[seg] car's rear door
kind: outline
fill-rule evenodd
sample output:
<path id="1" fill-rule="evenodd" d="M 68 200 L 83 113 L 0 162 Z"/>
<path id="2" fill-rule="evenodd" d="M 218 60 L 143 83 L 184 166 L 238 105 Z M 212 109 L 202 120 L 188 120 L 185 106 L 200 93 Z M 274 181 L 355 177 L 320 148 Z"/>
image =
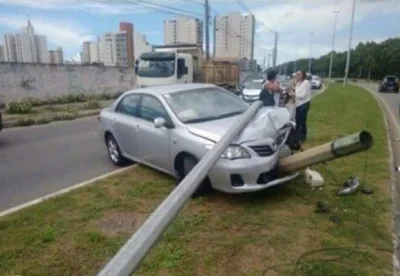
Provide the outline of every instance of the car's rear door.
<path id="1" fill-rule="evenodd" d="M 139 94 L 129 94 L 122 98 L 119 102 L 115 110 L 112 125 L 113 123 L 113 134 L 115 137 L 124 156 L 136 160 L 137 158 L 137 148 L 136 144 L 137 138 L 137 130 L 136 126 L 139 119 L 138 116 L 140 102 L 142 96 Z"/>
<path id="2" fill-rule="evenodd" d="M 154 166 L 162 170 L 169 172 L 173 172 L 173 168 L 170 153 L 171 135 L 172 130 L 166 127 L 156 128 L 154 124 L 154 120 L 159 117 L 163 118 L 168 122 L 172 122 L 168 114 L 160 100 L 151 95 L 143 95 L 139 110 L 139 120 L 136 126 L 138 130 L 137 134 L 138 154 L 138 158 L 143 162 L 151 166 Z"/>

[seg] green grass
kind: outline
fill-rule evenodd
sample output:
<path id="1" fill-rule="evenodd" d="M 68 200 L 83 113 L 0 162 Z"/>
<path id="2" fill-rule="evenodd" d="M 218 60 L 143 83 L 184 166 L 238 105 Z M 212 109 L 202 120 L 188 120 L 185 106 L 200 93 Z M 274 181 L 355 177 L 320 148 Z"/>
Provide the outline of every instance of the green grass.
<path id="1" fill-rule="evenodd" d="M 358 194 L 346 197 L 336 197 L 335 192 L 347 177 L 354 175 L 362 177 L 366 155 L 363 153 L 314 167 L 325 177 L 325 186 L 323 190 L 312 191 L 300 178 L 289 185 L 252 194 L 236 195 L 214 193 L 207 197 L 190 201 L 143 262 L 137 274 L 142 275 L 337 275 L 391 275 L 392 254 L 388 159 L 385 131 L 380 109 L 367 91 L 351 86 L 343 90 L 342 85 L 331 84 L 327 92 L 313 99 L 309 120 L 310 129 L 308 147 L 330 141 L 339 136 L 350 134 L 362 129 L 370 131 L 376 140 L 374 146 L 368 153 L 368 162 L 364 185 L 375 190 L 372 195 Z M 149 169 L 139 166 L 119 175 L 0 219 L 0 275 L 94 275 L 119 248 L 174 187 L 173 180 Z M 318 200 L 327 201 L 332 208 L 332 214 L 315 214 L 315 205 Z M 342 223 L 336 224 L 328 219 L 332 215 L 339 217 Z"/>

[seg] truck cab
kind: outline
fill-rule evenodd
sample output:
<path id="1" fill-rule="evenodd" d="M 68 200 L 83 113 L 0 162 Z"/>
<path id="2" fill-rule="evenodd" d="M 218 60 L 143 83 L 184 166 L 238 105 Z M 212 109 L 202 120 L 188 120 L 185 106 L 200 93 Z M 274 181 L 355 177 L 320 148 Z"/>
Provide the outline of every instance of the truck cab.
<path id="1" fill-rule="evenodd" d="M 175 49 L 159 49 L 158 51 L 143 53 L 136 62 L 135 71 L 137 75 L 138 87 L 156 86 L 161 85 L 191 83 L 196 82 L 198 77 L 198 58 L 188 53 L 182 53 Z"/>

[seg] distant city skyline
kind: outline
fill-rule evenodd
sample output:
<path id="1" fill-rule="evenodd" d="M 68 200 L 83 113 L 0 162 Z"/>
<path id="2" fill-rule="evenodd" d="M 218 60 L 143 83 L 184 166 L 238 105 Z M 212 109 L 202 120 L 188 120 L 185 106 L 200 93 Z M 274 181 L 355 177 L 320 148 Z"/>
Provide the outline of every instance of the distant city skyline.
<path id="1" fill-rule="evenodd" d="M 165 8 L 147 7 L 143 3 L 125 4 L 115 1 L 40 0 L 3 0 L 0 4 L 0 37 L 7 33 L 11 33 L 25 25 L 28 14 L 37 32 L 47 36 L 49 48 L 53 49 L 60 46 L 64 48 L 66 59 L 70 59 L 79 55 L 82 50 L 82 43 L 86 41 L 96 41 L 97 37 L 107 31 L 119 30 L 111 26 L 118 26 L 119 22 L 126 21 L 134 24 L 135 29 L 146 35 L 150 44 L 160 45 L 164 43 L 163 29 L 165 20 L 171 20 L 185 14 L 204 21 L 204 5 L 197 1 L 187 1 L 173 0 L 167 3 L 169 7 L 176 8 L 174 12 L 169 11 Z M 210 1 L 211 25 L 215 16 L 228 14 L 235 11 L 245 15 L 251 12 L 256 17 L 255 32 L 255 46 L 254 55 L 257 60 L 261 60 L 269 54 L 274 45 L 274 36 L 270 29 L 279 31 L 278 56 L 277 64 L 297 58 L 308 58 L 310 54 L 310 39 L 309 32 L 314 31 L 312 57 L 318 57 L 330 51 L 334 16 L 332 11 L 339 10 L 335 51 L 346 51 L 348 44 L 349 29 L 352 3 L 348 0 L 337 0 L 315 1 L 307 0 L 289 1 L 273 0 L 267 2 L 263 1 L 245 0 L 246 10 L 235 1 L 227 1 Z M 352 48 L 360 42 L 372 41 L 379 42 L 391 37 L 398 37 L 398 18 L 400 14 L 400 6 L 397 1 L 357 1 Z M 213 49 L 213 26 L 211 26 L 210 39 L 210 49 Z"/>
<path id="2" fill-rule="evenodd" d="M 140 56 L 144 52 L 151 51 L 151 45 L 146 41 L 146 37 L 137 31 L 132 23 L 128 22 L 119 22 L 119 31 L 109 31 L 104 33 L 100 36 L 98 36 L 96 41 L 86 41 L 82 43 L 82 50 L 80 54 L 82 64 L 102 63 L 106 66 L 124 66 L 133 67 L 136 58 Z"/>
<path id="3" fill-rule="evenodd" d="M 55 50 L 48 51 L 47 38 L 44 34 L 35 34 L 35 29 L 28 18 L 26 26 L 21 28 L 20 32 L 12 33 L 8 33 L 4 35 L 4 44 L 0 44 L 0 49 L 2 53 L 0 55 L 0 61 L 22 63 L 58 64 L 63 63 L 63 51 L 62 47 L 59 47 Z"/>

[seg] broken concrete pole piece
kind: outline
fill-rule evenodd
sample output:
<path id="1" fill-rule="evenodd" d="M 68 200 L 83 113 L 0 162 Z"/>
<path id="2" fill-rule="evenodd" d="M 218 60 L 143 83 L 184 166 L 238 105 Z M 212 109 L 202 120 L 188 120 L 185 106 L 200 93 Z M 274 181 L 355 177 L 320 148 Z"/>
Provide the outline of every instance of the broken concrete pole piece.
<path id="1" fill-rule="evenodd" d="M 317 172 L 317 171 L 307 168 L 304 172 L 304 178 L 306 183 L 312 187 L 320 187 L 324 185 L 324 180 L 320 173 Z"/>

